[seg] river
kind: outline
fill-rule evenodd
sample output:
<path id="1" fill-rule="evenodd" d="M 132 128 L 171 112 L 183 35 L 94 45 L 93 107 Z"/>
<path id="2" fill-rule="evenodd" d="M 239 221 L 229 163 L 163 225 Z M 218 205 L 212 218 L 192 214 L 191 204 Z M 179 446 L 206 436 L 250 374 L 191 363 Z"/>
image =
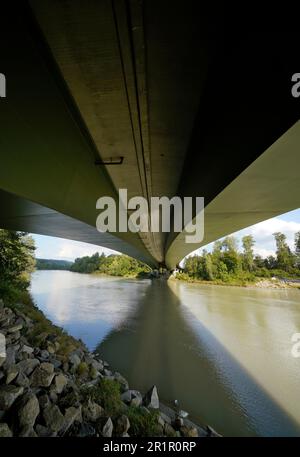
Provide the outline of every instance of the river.
<path id="1" fill-rule="evenodd" d="M 170 404 L 177 398 L 181 408 L 188 411 L 193 419 L 202 424 L 209 424 L 226 436 L 300 436 L 300 358 L 293 358 L 291 354 L 291 337 L 294 332 L 300 332 L 300 291 L 289 289 L 284 290 L 243 288 L 190 284 L 178 281 L 142 280 L 131 280 L 59 271 L 37 271 L 32 276 L 31 292 L 37 305 L 54 323 L 63 327 L 72 335 L 83 340 L 90 350 L 98 349 L 107 361 L 127 378 L 131 387 L 144 391 L 156 383 L 161 399 Z"/>

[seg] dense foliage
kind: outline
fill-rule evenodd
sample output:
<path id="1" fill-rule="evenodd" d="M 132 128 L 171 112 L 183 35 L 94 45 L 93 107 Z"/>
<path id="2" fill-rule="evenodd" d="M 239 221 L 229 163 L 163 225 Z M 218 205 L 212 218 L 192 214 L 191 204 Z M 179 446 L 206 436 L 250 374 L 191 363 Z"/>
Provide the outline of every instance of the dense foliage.
<path id="1" fill-rule="evenodd" d="M 74 263 L 70 268 L 72 272 L 89 273 L 96 272 L 116 276 L 128 276 L 133 277 L 142 276 L 150 272 L 150 268 L 137 260 L 125 255 L 110 255 L 106 256 L 103 252 L 101 255 L 97 253 L 89 257 L 87 256 L 81 258 L 77 258 Z"/>
<path id="2" fill-rule="evenodd" d="M 62 260 L 48 259 L 38 259 L 37 257 L 36 262 L 36 269 L 39 270 L 70 270 L 72 263 L 71 261 Z"/>
<path id="3" fill-rule="evenodd" d="M 70 270 L 74 272 L 85 273 L 92 273 L 96 271 L 99 267 L 100 258 L 99 253 L 95 253 L 94 255 L 90 256 L 85 256 L 80 258 L 76 258 L 74 263 L 71 265 Z"/>
<path id="4" fill-rule="evenodd" d="M 23 232 L 16 232 L 0 229 L 0 295 L 10 297 L 16 293 L 16 291 L 24 290 L 28 287 L 30 280 L 30 274 L 34 269 L 35 262 L 34 255 L 35 246 L 32 238 Z"/>
<path id="5" fill-rule="evenodd" d="M 190 278 L 211 281 L 229 282 L 240 281 L 251 281 L 258 277 L 270 277 L 274 276 L 300 278 L 300 232 L 295 233 L 295 249 L 293 253 L 286 241 L 286 237 L 283 233 L 277 232 L 273 234 L 276 242 L 276 256 L 268 256 L 266 259 L 254 254 L 253 248 L 255 243 L 254 239 L 252 235 L 247 235 L 242 238 L 242 252 L 239 252 L 236 239 L 232 236 L 215 242 L 211 254 L 204 250 L 201 255 L 196 255 L 188 257 L 185 261 L 183 271 L 185 272 L 178 278 L 186 279 Z"/>

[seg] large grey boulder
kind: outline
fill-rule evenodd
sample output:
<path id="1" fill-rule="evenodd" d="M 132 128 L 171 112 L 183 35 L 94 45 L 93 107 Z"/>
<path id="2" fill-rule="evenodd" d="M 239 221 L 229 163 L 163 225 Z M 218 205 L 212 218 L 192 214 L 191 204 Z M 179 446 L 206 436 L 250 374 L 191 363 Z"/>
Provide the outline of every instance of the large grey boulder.
<path id="1" fill-rule="evenodd" d="M 114 377 L 115 380 L 118 381 L 121 387 L 121 392 L 124 392 L 128 390 L 129 389 L 129 385 L 127 380 L 118 372 L 115 372 Z"/>
<path id="2" fill-rule="evenodd" d="M 7 371 L 6 384 L 10 384 L 18 375 L 19 371 L 16 365 L 14 364 L 10 366 Z"/>
<path id="3" fill-rule="evenodd" d="M 132 391 L 129 390 L 125 391 L 125 392 L 121 394 L 121 400 L 126 403 L 129 403 L 131 400 L 131 392 Z"/>
<path id="4" fill-rule="evenodd" d="M 39 402 L 35 394 L 30 393 L 32 394 L 25 395 L 22 399 L 22 403 L 18 411 L 18 415 L 20 427 L 23 428 L 28 426 L 32 428 L 38 415 L 40 411 L 40 409 Z"/>
<path id="5" fill-rule="evenodd" d="M 193 426 L 189 426 L 185 425 L 180 428 L 181 435 L 185 437 L 197 437 L 199 436 L 197 428 Z"/>
<path id="6" fill-rule="evenodd" d="M 174 437 L 176 436 L 176 432 L 175 430 L 170 424 L 166 423 L 164 425 L 164 430 L 163 428 L 164 434 L 168 437 Z"/>
<path id="7" fill-rule="evenodd" d="M 123 415 L 119 416 L 115 422 L 115 429 L 117 436 L 120 436 L 126 434 L 130 427 L 130 422 L 128 418 L 124 413 Z"/>
<path id="8" fill-rule="evenodd" d="M 112 437 L 113 429 L 113 423 L 110 417 L 108 417 L 103 423 L 101 429 L 101 433 L 103 437 Z"/>
<path id="9" fill-rule="evenodd" d="M 103 371 L 104 367 L 103 363 L 94 359 L 92 359 L 90 363 L 91 366 L 96 370 L 100 372 Z"/>
<path id="10" fill-rule="evenodd" d="M 68 382 L 68 379 L 61 373 L 57 375 L 56 374 L 54 383 L 55 385 L 56 393 L 58 394 L 62 393 L 62 392 L 66 386 Z"/>
<path id="11" fill-rule="evenodd" d="M 63 427 L 64 425 L 65 419 L 58 406 L 56 405 L 50 405 L 44 409 L 43 416 L 47 427 L 53 431 L 56 432 L 60 431 Z"/>
<path id="12" fill-rule="evenodd" d="M 156 386 L 153 386 L 146 394 L 144 397 L 143 401 L 145 406 L 148 408 L 159 409 L 159 399 L 157 390 Z"/>
<path id="13" fill-rule="evenodd" d="M 11 365 L 15 364 L 15 357 L 17 349 L 17 347 L 7 345 L 6 350 L 6 357 L 4 362 L 3 365 L 4 370 L 8 370 Z"/>
<path id="14" fill-rule="evenodd" d="M 160 412 L 159 416 L 160 416 L 163 421 L 171 425 L 172 421 L 171 417 L 164 413 L 165 412 Z"/>
<path id="15" fill-rule="evenodd" d="M 19 396 L 22 395 L 23 391 L 23 387 L 18 387 L 11 385 L 1 385 L 0 388 L 0 410 L 8 410 Z"/>
<path id="16" fill-rule="evenodd" d="M 88 403 L 83 408 L 82 413 L 83 411 L 83 416 L 86 421 L 96 422 L 100 417 L 104 415 L 104 410 L 101 406 L 94 402 L 89 399 Z"/>
<path id="17" fill-rule="evenodd" d="M 69 356 L 69 363 L 72 365 L 73 369 L 76 369 L 79 364 L 80 364 L 81 360 L 77 353 L 71 353 Z"/>
<path id="18" fill-rule="evenodd" d="M 49 387 L 55 375 L 54 372 L 54 368 L 53 364 L 45 362 L 43 362 L 35 369 L 31 376 L 31 385 L 34 387 Z"/>
<path id="19" fill-rule="evenodd" d="M 63 433 L 66 433 L 71 426 L 72 426 L 75 421 L 80 422 L 82 422 L 81 407 L 76 408 L 72 406 L 66 409 L 64 419 L 64 424 L 62 429 Z"/>
<path id="20" fill-rule="evenodd" d="M 38 436 L 32 426 L 26 426 L 22 428 L 19 434 L 20 437 L 36 437 Z"/>
<path id="21" fill-rule="evenodd" d="M 49 353 L 47 350 L 41 350 L 39 356 L 41 359 L 46 360 L 48 359 L 50 354 Z"/>
<path id="22" fill-rule="evenodd" d="M 27 376 L 29 376 L 37 366 L 41 365 L 40 364 L 39 360 L 35 358 L 31 359 L 29 359 L 23 360 L 16 365 L 20 372 Z"/>
<path id="23" fill-rule="evenodd" d="M 54 437 L 58 434 L 55 432 L 54 432 L 48 428 L 40 424 L 37 424 L 35 427 L 35 432 L 37 433 L 38 437 Z"/>
<path id="24" fill-rule="evenodd" d="M 13 435 L 12 431 L 10 429 L 6 423 L 0 423 L 0 438 L 5 437 L 12 437 Z"/>
<path id="25" fill-rule="evenodd" d="M 24 353 L 30 355 L 34 352 L 34 349 L 31 347 L 25 344 L 21 347 L 23 348 L 19 351 L 22 353 Z"/>
<path id="26" fill-rule="evenodd" d="M 142 395 L 139 391 L 131 389 L 126 391 L 121 394 L 121 400 L 126 403 L 131 405 L 132 406 L 137 406 L 137 407 L 141 405 L 143 400 Z"/>
<path id="27" fill-rule="evenodd" d="M 50 356 L 48 361 L 54 365 L 55 369 L 61 368 L 62 366 L 62 362 L 53 356 L 52 355 Z"/>
<path id="28" fill-rule="evenodd" d="M 29 378 L 22 372 L 19 372 L 18 376 L 17 377 L 14 382 L 16 385 L 24 387 L 28 387 L 30 384 Z"/>

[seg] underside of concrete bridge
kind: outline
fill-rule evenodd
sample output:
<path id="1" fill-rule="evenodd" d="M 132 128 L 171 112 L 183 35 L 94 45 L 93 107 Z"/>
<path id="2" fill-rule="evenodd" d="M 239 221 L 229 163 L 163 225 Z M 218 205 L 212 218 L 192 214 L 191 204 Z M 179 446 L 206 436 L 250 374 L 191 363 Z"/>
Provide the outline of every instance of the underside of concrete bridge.
<path id="1" fill-rule="evenodd" d="M 124 252 L 154 267 L 161 263 L 172 269 L 187 253 L 220 237 L 258 222 L 299 207 L 300 129 L 298 99 L 291 95 L 292 75 L 300 69 L 295 68 L 295 57 L 298 52 L 300 33 L 241 26 L 231 25 L 226 14 L 200 10 L 196 1 L 129 0 L 42 0 L 32 0 L 3 8 L 0 32 L 0 72 L 6 76 L 7 98 L 0 98 L 0 227 L 82 241 Z M 128 197 L 143 196 L 150 202 L 151 196 L 200 196 L 205 198 L 205 237 L 199 244 L 185 244 L 185 233 L 99 233 L 96 229 L 96 201 L 101 195 L 116 198 L 120 188 L 128 189 Z"/>

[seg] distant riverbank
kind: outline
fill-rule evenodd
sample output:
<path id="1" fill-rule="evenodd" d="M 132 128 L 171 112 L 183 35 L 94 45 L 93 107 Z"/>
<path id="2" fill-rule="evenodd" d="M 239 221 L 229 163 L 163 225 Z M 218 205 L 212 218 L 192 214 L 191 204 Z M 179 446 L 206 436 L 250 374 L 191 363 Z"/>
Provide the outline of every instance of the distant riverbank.
<path id="1" fill-rule="evenodd" d="M 234 280 L 226 282 L 218 281 L 219 280 L 212 281 L 208 281 L 190 278 L 186 279 L 186 278 L 177 277 L 176 275 L 171 275 L 168 279 L 173 280 L 177 280 L 192 283 L 207 285 L 215 285 L 237 287 L 253 288 L 284 289 L 300 289 L 300 282 L 293 282 L 293 280 L 283 280 L 276 278 L 272 279 L 264 278 L 257 278 L 257 280 L 252 282 L 243 282 L 238 280 Z M 99 272 L 95 272 L 91 274 L 93 275 L 103 277 L 113 277 L 123 279 L 150 279 L 157 280 L 157 278 L 151 277 L 150 273 L 143 276 L 131 275 L 117 276 Z"/>
<path id="2" fill-rule="evenodd" d="M 232 278 L 228 281 L 214 280 L 204 280 L 190 277 L 184 273 L 172 273 L 168 279 L 177 281 L 181 281 L 189 283 L 195 283 L 201 285 L 227 286 L 236 287 L 252 288 L 283 289 L 300 289 L 300 280 L 273 278 L 268 278 L 258 277 L 252 281 L 247 281 L 236 278 Z M 151 275 L 151 273 L 145 272 L 132 272 L 121 275 L 106 273 L 99 271 L 94 271 L 90 273 L 80 273 L 83 274 L 89 274 L 93 276 L 104 277 L 110 277 L 124 279 L 149 279 L 158 280 L 163 278 L 157 278 Z M 49 271 L 55 271 L 58 269 L 54 268 L 53 269 L 49 269 Z"/>
<path id="3" fill-rule="evenodd" d="M 187 282 L 188 283 L 193 283 L 207 285 L 216 285 L 236 287 L 252 288 L 256 288 L 281 289 L 300 289 L 300 282 L 293 281 L 292 279 L 266 278 L 257 278 L 253 281 L 243 281 L 239 279 L 232 279 L 228 281 L 214 280 L 205 280 L 193 278 L 189 277 L 183 273 L 179 273 L 171 276 L 170 278 L 171 280 Z"/>

